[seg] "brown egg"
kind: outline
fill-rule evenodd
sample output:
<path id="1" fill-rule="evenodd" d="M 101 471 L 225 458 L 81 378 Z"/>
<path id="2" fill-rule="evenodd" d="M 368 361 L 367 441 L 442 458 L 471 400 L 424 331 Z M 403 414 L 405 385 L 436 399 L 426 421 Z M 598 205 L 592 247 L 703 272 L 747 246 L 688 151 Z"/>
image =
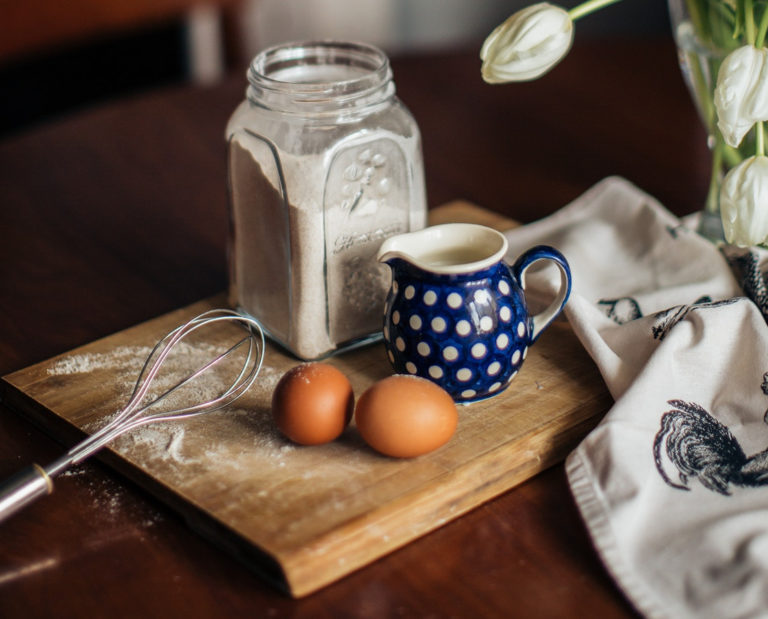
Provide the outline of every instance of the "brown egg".
<path id="1" fill-rule="evenodd" d="M 354 403 L 354 395 L 350 382 L 343 373 L 334 367 L 325 363 L 313 362 L 294 367 L 282 376 L 273 393 L 272 404 L 273 419 L 281 432 L 292 441 L 304 445 L 317 445 L 331 441 L 340 435 L 351 419 Z"/>
<path id="2" fill-rule="evenodd" d="M 394 375 L 379 381 L 370 387 L 360 396 L 355 411 L 355 420 L 357 428 L 364 440 L 373 448 L 383 454 L 394 457 L 409 458 L 427 453 L 445 444 L 452 436 L 457 426 L 458 416 L 455 404 L 449 394 L 442 388 L 426 379 L 408 375 Z"/>

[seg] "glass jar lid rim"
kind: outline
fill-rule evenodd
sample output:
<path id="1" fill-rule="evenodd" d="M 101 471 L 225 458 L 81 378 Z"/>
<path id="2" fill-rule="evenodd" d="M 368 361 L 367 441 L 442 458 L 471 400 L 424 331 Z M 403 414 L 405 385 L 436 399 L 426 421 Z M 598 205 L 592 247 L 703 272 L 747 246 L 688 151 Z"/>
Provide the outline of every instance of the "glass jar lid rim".
<path id="1" fill-rule="evenodd" d="M 287 89 L 297 92 L 314 92 L 325 89 L 330 85 L 343 86 L 354 89 L 356 85 L 364 88 L 373 78 L 378 82 L 391 79 L 391 71 L 389 61 L 385 53 L 377 47 L 366 43 L 334 40 L 318 40 L 283 43 L 264 49 L 254 57 L 249 67 L 248 78 L 252 85 L 283 90 Z M 294 81 L 273 77 L 274 73 L 291 66 L 351 66 L 364 69 L 364 72 L 345 79 L 322 79 L 302 81 Z"/>

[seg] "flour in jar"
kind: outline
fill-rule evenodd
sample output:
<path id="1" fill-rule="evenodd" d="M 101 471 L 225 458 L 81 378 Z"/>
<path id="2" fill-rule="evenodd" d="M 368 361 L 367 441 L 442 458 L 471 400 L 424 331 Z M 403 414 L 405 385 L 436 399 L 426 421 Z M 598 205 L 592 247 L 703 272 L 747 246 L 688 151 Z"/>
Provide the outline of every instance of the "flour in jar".
<path id="1" fill-rule="evenodd" d="M 278 156 L 263 139 L 248 132 L 234 135 L 230 144 L 230 179 L 233 235 L 232 239 L 230 301 L 258 319 L 270 336 L 303 359 L 315 359 L 358 339 L 378 333 L 390 276 L 387 268 L 376 261 L 376 253 L 384 238 L 424 226 L 425 209 L 408 207 L 413 200 L 405 153 L 409 143 L 395 135 L 349 139 L 333 152 L 295 155 L 285 151 Z"/>

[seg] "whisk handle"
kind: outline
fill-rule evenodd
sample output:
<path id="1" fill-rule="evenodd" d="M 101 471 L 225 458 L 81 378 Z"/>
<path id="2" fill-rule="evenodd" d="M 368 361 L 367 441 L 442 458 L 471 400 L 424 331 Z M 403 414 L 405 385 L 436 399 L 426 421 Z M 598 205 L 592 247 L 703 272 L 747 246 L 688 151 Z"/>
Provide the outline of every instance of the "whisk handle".
<path id="1" fill-rule="evenodd" d="M 0 523 L 40 497 L 50 494 L 53 490 L 53 483 L 47 472 L 38 465 L 34 464 L 12 476 L 0 485 Z"/>

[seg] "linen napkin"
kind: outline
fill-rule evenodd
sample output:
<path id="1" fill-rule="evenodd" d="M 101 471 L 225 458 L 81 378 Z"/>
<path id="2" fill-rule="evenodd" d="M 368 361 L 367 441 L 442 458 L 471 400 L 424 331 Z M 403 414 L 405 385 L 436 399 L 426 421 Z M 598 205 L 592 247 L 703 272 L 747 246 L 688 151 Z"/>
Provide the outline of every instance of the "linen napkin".
<path id="1" fill-rule="evenodd" d="M 569 485 L 598 552 L 615 580 L 640 612 L 650 617 L 768 617 L 768 327 L 760 308 L 766 308 L 765 255 L 757 250 L 720 250 L 626 180 L 614 177 L 604 180 L 574 202 L 544 220 L 507 232 L 511 258 L 539 242 L 555 246 L 568 258 L 573 274 L 573 291 L 564 313 L 598 367 L 616 403 L 605 417 L 566 460 Z M 526 285 L 533 299 L 553 294 L 560 280 L 555 270 L 541 269 L 527 278 Z"/>

